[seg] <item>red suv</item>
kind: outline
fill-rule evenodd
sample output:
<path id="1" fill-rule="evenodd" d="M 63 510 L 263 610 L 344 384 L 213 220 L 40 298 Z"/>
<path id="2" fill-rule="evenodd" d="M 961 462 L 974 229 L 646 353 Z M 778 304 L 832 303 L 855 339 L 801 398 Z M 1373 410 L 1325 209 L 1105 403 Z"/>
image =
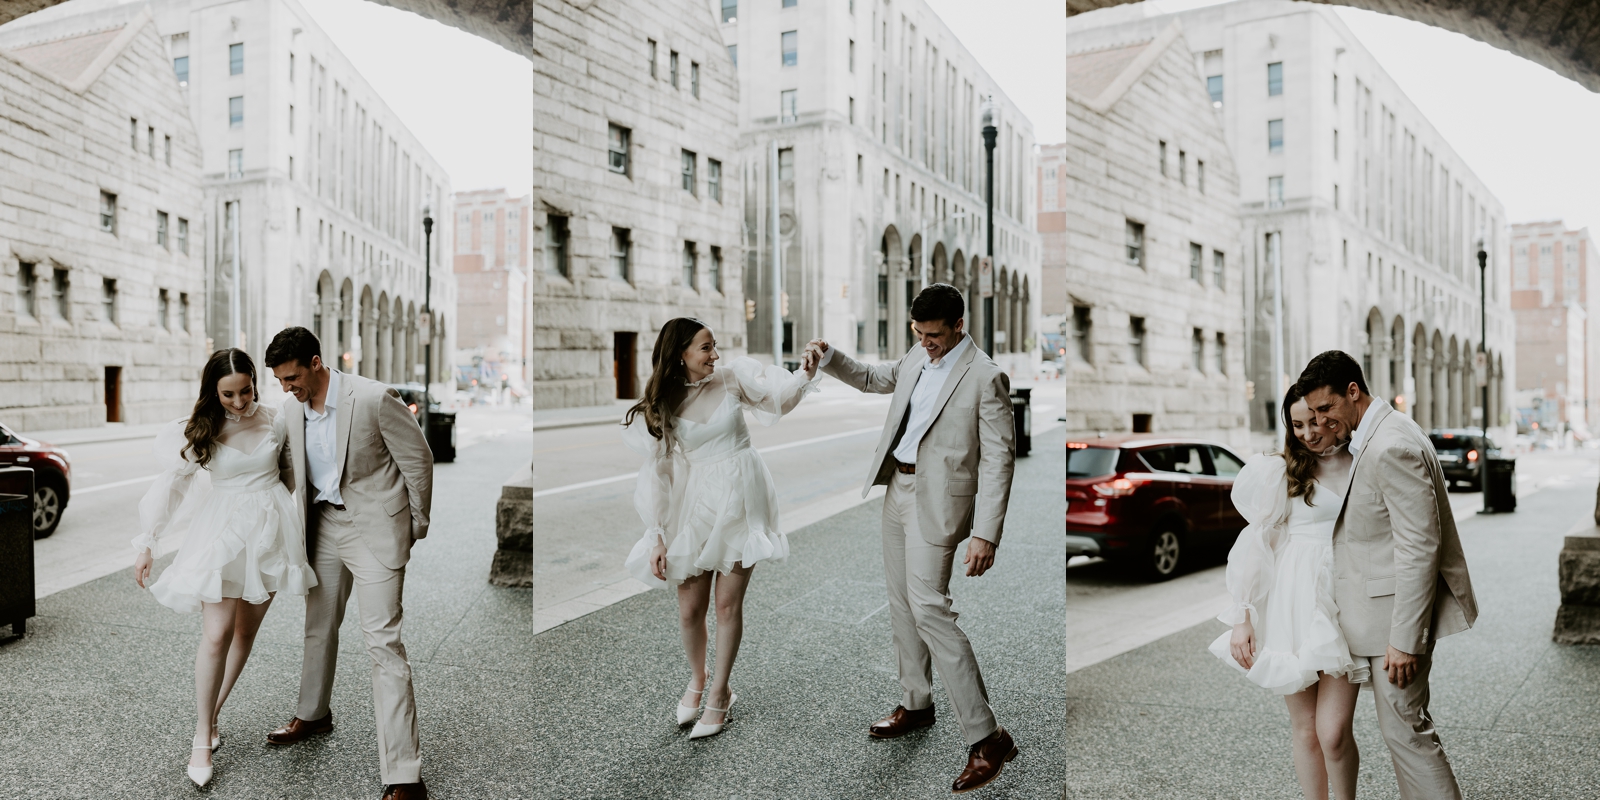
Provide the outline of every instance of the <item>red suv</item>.
<path id="1" fill-rule="evenodd" d="M 0 425 L 0 467 L 8 466 L 29 467 L 35 471 L 34 524 L 35 539 L 47 537 L 56 530 L 70 495 L 70 459 L 65 451 L 30 438 L 19 436 L 4 425 Z"/>
<path id="2" fill-rule="evenodd" d="M 1243 460 L 1223 445 L 1203 441 L 1138 435 L 1067 441 L 1066 520 L 1066 555 L 1090 555 L 1130 564 L 1156 581 L 1173 577 L 1197 550 L 1229 547 L 1246 523 L 1231 503 L 1232 482 L 1243 466 Z"/>

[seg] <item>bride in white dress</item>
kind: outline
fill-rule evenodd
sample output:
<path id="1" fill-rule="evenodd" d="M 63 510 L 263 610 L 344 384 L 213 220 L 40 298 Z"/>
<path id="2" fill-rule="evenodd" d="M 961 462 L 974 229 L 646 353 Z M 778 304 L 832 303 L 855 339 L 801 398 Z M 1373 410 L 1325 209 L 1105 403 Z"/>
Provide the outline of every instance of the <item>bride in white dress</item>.
<path id="1" fill-rule="evenodd" d="M 1337 800 L 1354 800 L 1358 755 L 1351 728 L 1358 689 L 1371 676 L 1367 658 L 1352 656 L 1340 628 L 1332 590 L 1332 535 L 1349 484 L 1352 459 L 1332 427 L 1316 425 L 1304 400 L 1290 393 L 1281 409 L 1286 432 L 1283 452 L 1253 456 L 1235 479 L 1232 497 L 1235 507 L 1249 523 L 1230 550 L 1225 580 L 1233 602 L 1218 618 L 1234 627 L 1211 643 L 1210 651 L 1267 690 L 1285 696 L 1290 716 L 1296 773 L 1306 800 L 1326 800 L 1330 789 Z"/>
<path id="2" fill-rule="evenodd" d="M 231 348 L 214 353 L 203 369 L 199 398 L 190 417 L 173 422 L 156 435 L 155 455 L 164 469 L 140 503 L 140 533 L 132 542 L 137 553 L 133 575 L 140 588 L 147 587 L 158 602 L 182 613 L 201 611 L 203 632 L 195 666 L 197 725 L 187 774 L 200 787 L 211 779 L 212 752 L 220 745 L 216 716 L 244 667 L 260 625 L 275 594 L 305 595 L 317 582 L 305 551 L 302 510 L 293 503 L 279 466 L 286 435 L 283 424 L 273 410 L 257 404 L 255 366 L 246 352 Z M 148 583 L 153 560 L 177 545 L 177 556 L 152 585 Z"/>
<path id="3" fill-rule="evenodd" d="M 805 370 L 793 373 L 743 357 L 721 367 L 713 331 L 697 319 L 675 318 L 662 327 L 652 354 L 653 371 L 643 399 L 625 415 L 623 441 L 647 458 L 639 476 L 634 503 L 647 529 L 624 563 L 629 571 L 645 583 L 677 586 L 683 642 L 691 670 L 690 684 L 676 705 L 679 726 L 694 720 L 703 695 L 706 705 L 689 738 L 720 734 L 736 697 L 727 683 L 742 636 L 742 603 L 755 563 L 782 560 L 789 554 L 787 540 L 779 525 L 777 493 L 770 473 L 751 444 L 743 413 L 748 410 L 762 425 L 773 425 L 817 387 L 816 364 L 807 359 Z M 716 669 L 708 692 L 706 688 L 707 614 L 714 576 L 717 615 Z"/>

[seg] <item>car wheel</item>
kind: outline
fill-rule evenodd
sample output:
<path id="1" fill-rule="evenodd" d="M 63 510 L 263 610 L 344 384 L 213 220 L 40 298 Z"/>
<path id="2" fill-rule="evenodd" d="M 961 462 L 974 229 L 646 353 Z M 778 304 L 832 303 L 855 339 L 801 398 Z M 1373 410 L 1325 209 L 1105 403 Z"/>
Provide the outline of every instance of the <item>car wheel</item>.
<path id="1" fill-rule="evenodd" d="M 1148 577 L 1156 581 L 1162 581 L 1172 578 L 1177 572 L 1182 562 L 1183 550 L 1182 535 L 1176 525 L 1168 524 L 1157 528 L 1148 540 L 1144 558 L 1144 568 Z"/>
<path id="2" fill-rule="evenodd" d="M 55 487 L 47 483 L 36 486 L 34 500 L 33 521 L 36 540 L 52 535 L 60 523 L 62 508 L 61 495 Z"/>

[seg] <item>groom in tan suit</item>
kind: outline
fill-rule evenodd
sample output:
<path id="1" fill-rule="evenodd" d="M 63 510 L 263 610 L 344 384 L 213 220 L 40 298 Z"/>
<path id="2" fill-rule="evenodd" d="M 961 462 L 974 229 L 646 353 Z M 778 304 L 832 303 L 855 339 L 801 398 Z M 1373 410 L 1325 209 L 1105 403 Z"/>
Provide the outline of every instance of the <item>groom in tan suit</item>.
<path id="1" fill-rule="evenodd" d="M 1478 614 L 1465 560 L 1446 492 L 1446 484 L 1431 439 L 1412 419 L 1369 394 L 1359 364 L 1343 351 L 1327 351 L 1312 359 L 1292 389 L 1305 399 L 1320 426 L 1331 424 L 1353 455 L 1351 484 L 1333 534 L 1335 598 L 1339 623 L 1353 655 L 1371 658 L 1378 723 L 1391 752 L 1402 800 L 1451 800 L 1462 796 L 1428 711 L 1428 680 L 1434 643 L 1440 638 L 1470 628 Z"/>
<path id="2" fill-rule="evenodd" d="M 271 744 L 291 745 L 332 729 L 330 703 L 338 645 L 338 632 L 353 587 L 357 597 L 360 625 L 370 658 L 384 800 L 427 800 L 427 791 L 420 778 L 420 751 L 410 667 L 400 636 L 405 569 L 413 542 L 427 534 L 432 487 L 433 459 L 416 419 L 392 389 L 368 379 L 324 367 L 317 338 L 306 328 L 292 327 L 278 333 L 267 349 L 265 362 L 293 398 L 284 403 L 296 498 L 305 504 L 307 549 L 319 583 L 307 597 L 303 668 L 296 718 L 267 736 Z"/>
<path id="3" fill-rule="evenodd" d="M 868 365 L 857 361 L 820 339 L 809 342 L 805 358 L 857 391 L 894 394 L 890 410 L 862 495 L 875 484 L 887 484 L 882 540 L 892 630 L 903 700 L 893 713 L 868 728 L 874 738 L 894 738 L 933 724 L 932 669 L 936 665 L 969 747 L 968 765 L 952 784 L 956 794 L 974 790 L 994 780 L 1018 751 L 1009 733 L 996 723 L 972 647 L 956 621 L 948 586 L 957 545 L 965 539 L 967 576 L 980 576 L 992 565 L 1003 528 L 1014 466 L 1014 424 L 1007 376 L 963 331 L 964 302 L 958 290 L 948 284 L 933 284 L 922 290 L 911 305 L 912 329 L 920 343 L 895 363 Z"/>

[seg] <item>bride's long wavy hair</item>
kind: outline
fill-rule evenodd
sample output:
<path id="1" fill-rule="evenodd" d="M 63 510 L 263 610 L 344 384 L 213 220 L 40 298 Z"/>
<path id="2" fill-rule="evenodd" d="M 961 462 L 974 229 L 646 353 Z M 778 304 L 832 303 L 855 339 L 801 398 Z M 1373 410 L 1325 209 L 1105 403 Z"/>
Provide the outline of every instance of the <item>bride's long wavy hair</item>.
<path id="1" fill-rule="evenodd" d="M 660 331 L 652 351 L 652 372 L 643 396 L 626 414 L 623 425 L 631 425 L 637 415 L 643 414 L 648 432 L 656 439 L 664 439 L 671 431 L 676 410 L 687 395 L 688 374 L 681 356 L 690 346 L 695 336 L 709 326 L 695 318 L 681 317 L 669 320 Z"/>
<path id="2" fill-rule="evenodd" d="M 207 465 L 215 453 L 215 447 L 225 419 L 225 411 L 218 394 L 218 384 L 222 378 L 235 374 L 249 375 L 253 395 L 258 384 L 255 365 L 247 353 L 237 348 L 227 348 L 213 353 L 203 368 L 199 396 L 184 430 L 187 443 L 182 453 L 192 455 L 195 461 L 202 466 Z"/>
<path id="3" fill-rule="evenodd" d="M 1307 506 L 1314 505 L 1311 500 L 1311 489 L 1318 463 L 1317 454 L 1313 453 L 1295 434 L 1290 408 L 1303 397 L 1291 389 L 1284 397 L 1281 409 L 1281 413 L 1285 434 L 1285 441 L 1281 455 L 1286 463 L 1286 472 L 1289 498 L 1303 497 Z"/>

